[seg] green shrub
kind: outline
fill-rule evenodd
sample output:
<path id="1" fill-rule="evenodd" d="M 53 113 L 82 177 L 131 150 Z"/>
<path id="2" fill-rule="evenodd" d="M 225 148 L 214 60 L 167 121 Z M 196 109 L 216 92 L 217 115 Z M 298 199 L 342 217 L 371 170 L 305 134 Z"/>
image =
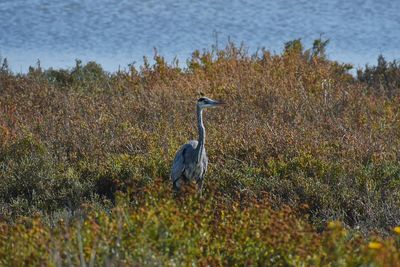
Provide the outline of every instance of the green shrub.
<path id="1" fill-rule="evenodd" d="M 0 201 L 2 204 L 2 210 L 0 216 L 4 219 L 12 219 L 22 215 L 28 216 L 37 213 L 49 214 L 62 209 L 76 210 L 85 200 L 88 201 L 93 193 L 90 181 L 82 181 L 76 172 L 70 167 L 64 168 L 60 166 L 53 160 L 44 145 L 39 143 L 33 139 L 30 135 L 5 148 L 0 155 L 0 164 L 1 168 L 0 179 Z"/>

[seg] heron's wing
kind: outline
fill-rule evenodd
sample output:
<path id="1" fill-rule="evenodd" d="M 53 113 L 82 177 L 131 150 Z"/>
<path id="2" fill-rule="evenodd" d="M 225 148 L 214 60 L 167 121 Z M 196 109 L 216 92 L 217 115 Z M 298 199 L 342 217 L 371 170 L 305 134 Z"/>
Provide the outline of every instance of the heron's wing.
<path id="1" fill-rule="evenodd" d="M 175 156 L 172 166 L 171 174 L 171 178 L 173 182 L 180 178 L 185 168 L 185 153 L 187 149 L 188 149 L 190 145 L 189 144 L 185 144 L 178 150 Z"/>
<path id="2" fill-rule="evenodd" d="M 195 150 L 198 144 L 197 140 L 192 140 L 185 144 L 177 151 L 172 166 L 171 174 L 171 178 L 173 182 L 180 178 L 184 172 L 186 168 L 190 168 L 191 162 L 192 164 L 195 160 Z"/>

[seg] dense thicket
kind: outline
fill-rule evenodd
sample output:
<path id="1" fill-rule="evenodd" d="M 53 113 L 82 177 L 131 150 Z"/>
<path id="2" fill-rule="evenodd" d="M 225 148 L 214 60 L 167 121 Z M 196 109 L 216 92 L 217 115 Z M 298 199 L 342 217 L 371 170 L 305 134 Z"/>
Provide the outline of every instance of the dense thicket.
<path id="1" fill-rule="evenodd" d="M 0 71 L 0 220 L 4 221 L 1 235 L 15 238 L 14 242 L 23 242 L 19 232 L 29 231 L 28 238 L 37 238 L 45 251 L 39 262 L 77 262 L 68 256 L 69 250 L 81 262 L 97 253 L 106 261 L 115 261 L 120 264 L 147 263 L 151 264 L 198 261 L 220 264 L 242 263 L 251 258 L 255 262 L 288 263 L 295 264 L 307 262 L 318 265 L 348 257 L 356 263 L 385 259 L 396 261 L 397 253 L 389 259 L 382 256 L 397 248 L 393 238 L 387 239 L 383 253 L 370 252 L 363 237 L 353 237 L 337 224 L 331 223 L 331 230 L 325 231 L 327 222 L 337 220 L 353 231 L 390 233 L 400 222 L 400 172 L 399 67 L 396 62 L 388 63 L 381 56 L 377 66 L 360 69 L 356 79 L 348 73 L 351 66 L 328 60 L 325 56 L 326 41 L 316 40 L 312 49 L 304 50 L 299 39 L 288 43 L 280 56 L 263 50 L 255 55 L 249 55 L 244 48 L 230 44 L 223 50 L 195 51 L 183 69 L 175 61 L 168 65 L 162 57 L 155 55 L 154 64 L 146 63 L 138 69 L 131 65 L 127 70 L 109 74 L 93 61 L 83 65 L 79 60 L 74 68 L 67 70 L 42 69 L 39 65 L 30 69 L 27 74 L 12 74 L 4 61 Z M 180 144 L 197 137 L 195 114 L 195 100 L 201 93 L 228 103 L 225 108 L 206 111 L 207 146 L 210 162 L 205 185 L 204 200 L 197 200 L 190 189 L 177 199 L 172 198 L 168 178 L 171 161 Z M 67 243 L 51 239 L 52 230 L 61 235 L 66 233 L 75 236 Z M 6 239 L 0 242 L 0 258 L 8 253 Z M 102 232 L 103 227 L 115 227 L 115 236 Z M 86 224 L 102 229 L 83 234 Z M 82 242 L 87 245 L 96 244 L 90 251 L 82 251 Z M 22 220 L 23 216 L 35 217 L 29 226 Z M 195 246 L 203 239 L 202 232 L 207 237 L 203 248 Z M 332 247 L 338 247 L 337 255 L 327 256 Z M 144 249 L 131 243 L 144 244 L 146 239 L 150 245 Z M 72 223 L 64 226 L 56 226 L 61 219 Z M 123 239 L 126 246 L 112 251 Z M 31 233 L 32 229 L 41 229 L 43 235 Z M 129 238 L 140 230 L 139 240 Z M 238 248 L 229 247 L 230 242 L 240 243 Z M 215 229 L 208 229 L 208 224 L 215 224 Z"/>

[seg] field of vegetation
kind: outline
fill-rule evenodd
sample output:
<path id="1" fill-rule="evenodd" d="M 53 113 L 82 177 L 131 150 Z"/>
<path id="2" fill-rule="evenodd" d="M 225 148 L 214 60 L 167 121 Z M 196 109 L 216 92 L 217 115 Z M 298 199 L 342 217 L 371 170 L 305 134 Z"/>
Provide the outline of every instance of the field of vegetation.
<path id="1" fill-rule="evenodd" d="M 326 40 L 316 40 L 312 48 L 304 49 L 299 39 L 285 44 L 284 52 L 278 56 L 263 50 L 250 55 L 244 47 L 230 44 L 223 50 L 195 51 L 186 64 L 168 63 L 161 56 L 155 55 L 154 62 L 138 67 L 132 65 L 126 70 L 108 73 L 93 61 L 83 65 L 79 60 L 73 69 L 42 69 L 39 63 L 26 74 L 15 74 L 10 71 L 5 60 L 0 68 L 0 266 L 246 266 L 400 266 L 400 65 L 380 57 L 377 64 L 358 71 L 356 77 L 348 74 L 352 66 L 326 59 L 325 52 Z M 174 155 L 181 144 L 198 137 L 195 110 L 196 100 L 202 93 L 210 98 L 225 100 L 226 107 L 205 111 L 206 145 L 210 162 L 202 197 L 198 196 L 194 185 L 188 185 L 177 197 L 173 194 L 169 174 Z"/>

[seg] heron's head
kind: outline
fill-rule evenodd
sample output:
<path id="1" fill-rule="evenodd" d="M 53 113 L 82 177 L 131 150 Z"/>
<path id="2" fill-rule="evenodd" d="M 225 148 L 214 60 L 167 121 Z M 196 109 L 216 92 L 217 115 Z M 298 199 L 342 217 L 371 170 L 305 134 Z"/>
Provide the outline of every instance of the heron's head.
<path id="1" fill-rule="evenodd" d="M 223 105 L 225 103 L 222 101 L 212 100 L 212 99 L 205 97 L 200 97 L 197 102 L 197 106 L 202 109 L 205 108 L 211 107 L 215 107 Z"/>

